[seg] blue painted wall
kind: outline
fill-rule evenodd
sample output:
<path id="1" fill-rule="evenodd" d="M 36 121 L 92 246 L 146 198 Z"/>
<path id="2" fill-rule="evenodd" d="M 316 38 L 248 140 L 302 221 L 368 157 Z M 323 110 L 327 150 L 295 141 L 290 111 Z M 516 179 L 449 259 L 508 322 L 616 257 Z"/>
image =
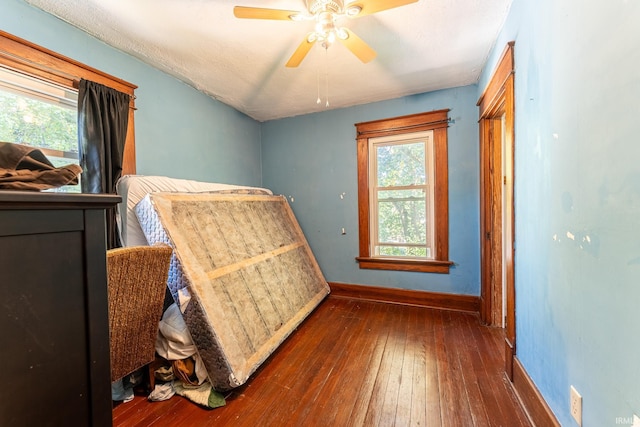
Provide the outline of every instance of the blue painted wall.
<path id="1" fill-rule="evenodd" d="M 633 413 L 640 415 L 640 319 L 638 307 L 640 300 L 640 111 L 640 1 L 516 0 L 479 84 L 478 95 L 482 91 L 507 41 L 515 40 L 516 149 L 515 154 L 516 254 L 515 258 L 517 355 L 563 426 L 575 425 L 569 413 L 569 386 L 574 385 L 583 397 L 583 426 L 629 425 Z"/>
<path id="2" fill-rule="evenodd" d="M 266 122 L 262 125 L 263 184 L 275 192 L 290 197 L 292 207 L 315 255 L 328 281 L 450 293 L 479 295 L 479 202 L 478 165 L 477 86 L 468 86 L 337 110 Z M 456 264 L 448 275 L 359 269 L 355 259 L 358 254 L 357 176 L 355 123 L 441 109 L 450 108 L 449 116 L 456 121 L 448 128 L 449 162 L 450 257 Z M 343 227 L 347 235 L 340 235 Z"/>
<path id="3" fill-rule="evenodd" d="M 135 116 L 136 134 L 137 173 L 148 175 L 166 175 L 181 178 L 249 185 L 261 185 L 260 136 L 260 123 L 196 90 L 172 77 L 148 65 L 103 43 L 58 19 L 35 8 L 20 0 L 0 0 L 0 29 L 138 85 Z"/>
<path id="4" fill-rule="evenodd" d="M 323 270 L 329 281 L 479 295 L 477 101 L 507 41 L 516 40 L 516 287 L 518 356 L 563 425 L 573 425 L 568 410 L 571 383 L 583 394 L 584 426 L 609 426 L 640 413 L 640 351 L 638 305 L 640 298 L 640 126 L 638 103 L 640 96 L 640 2 L 633 0 L 583 2 L 576 0 L 516 0 L 477 87 L 457 88 L 344 109 L 273 121 L 261 124 L 149 66 L 18 0 L 0 1 L 0 28 L 139 85 L 136 119 L 138 173 L 159 174 L 202 180 L 266 186 L 292 198 L 292 205 Z M 354 258 L 358 252 L 355 123 L 448 107 L 455 122 L 449 129 L 450 207 L 450 257 L 458 265 L 447 275 L 359 270 Z"/>

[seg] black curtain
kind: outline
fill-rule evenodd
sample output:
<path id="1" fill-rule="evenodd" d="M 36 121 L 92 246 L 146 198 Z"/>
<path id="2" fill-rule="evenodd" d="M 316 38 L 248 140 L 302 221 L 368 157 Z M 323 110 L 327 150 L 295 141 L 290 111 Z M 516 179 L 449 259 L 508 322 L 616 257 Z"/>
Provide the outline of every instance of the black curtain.
<path id="1" fill-rule="evenodd" d="M 124 148 L 127 132 L 130 96 L 103 85 L 82 79 L 79 86 L 78 103 L 78 128 L 80 165 L 83 170 L 81 177 L 81 187 L 83 193 L 97 193 L 116 194 L 116 183 L 122 173 L 122 167 Z M 121 246 L 116 220 L 116 209 L 107 210 L 107 245 L 109 249 Z"/>

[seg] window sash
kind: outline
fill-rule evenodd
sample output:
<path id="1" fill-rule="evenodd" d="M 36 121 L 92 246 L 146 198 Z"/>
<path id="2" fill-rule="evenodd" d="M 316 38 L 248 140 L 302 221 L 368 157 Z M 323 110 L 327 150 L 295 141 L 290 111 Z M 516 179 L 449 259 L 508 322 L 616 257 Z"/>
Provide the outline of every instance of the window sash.
<path id="1" fill-rule="evenodd" d="M 0 66 L 0 89 L 17 95 L 31 98 L 45 103 L 56 104 L 75 110 L 77 109 L 77 103 L 78 91 L 74 88 L 67 88 L 61 85 L 49 82 L 16 72 L 10 69 Z"/>
<path id="2" fill-rule="evenodd" d="M 369 158 L 370 162 L 369 187 L 371 191 L 370 198 L 370 216 L 371 220 L 370 235 L 370 253 L 372 257 L 388 258 L 417 259 L 429 260 L 434 258 L 434 202 L 434 168 L 433 145 L 433 131 L 420 132 L 375 138 L 369 138 Z M 380 234 L 380 203 L 386 200 L 380 197 L 380 193 L 392 191 L 409 191 L 412 190 L 421 190 L 423 197 L 393 198 L 394 201 L 409 201 L 424 202 L 424 216 L 426 220 L 424 226 L 425 242 L 390 242 L 382 240 Z M 387 186 L 380 185 L 379 179 L 378 150 L 384 147 L 396 147 L 407 146 L 411 144 L 422 144 L 424 157 L 421 162 L 425 172 L 424 183 L 420 184 Z M 381 253 L 382 248 L 423 248 L 426 255 L 397 254 L 389 255 Z"/>
<path id="3" fill-rule="evenodd" d="M 0 138 L 5 142 L 16 143 L 39 149 L 55 167 L 59 167 L 70 164 L 79 164 L 78 152 L 77 109 L 77 90 L 69 89 L 0 66 L 0 103 L 6 108 L 2 123 L 9 126 Z M 83 177 L 79 175 L 78 184 L 74 185 L 68 185 L 48 190 L 58 192 L 81 192 L 80 181 Z"/>

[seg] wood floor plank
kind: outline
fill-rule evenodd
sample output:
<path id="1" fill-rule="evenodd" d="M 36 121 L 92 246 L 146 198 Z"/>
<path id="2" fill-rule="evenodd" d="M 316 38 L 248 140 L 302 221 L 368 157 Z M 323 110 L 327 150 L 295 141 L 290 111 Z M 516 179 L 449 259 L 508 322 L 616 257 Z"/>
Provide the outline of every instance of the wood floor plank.
<path id="1" fill-rule="evenodd" d="M 343 332 L 340 339 L 343 343 L 343 350 L 340 357 L 329 356 L 334 360 L 331 373 L 327 377 L 323 389 L 318 391 L 318 396 L 314 401 L 314 405 L 306 408 L 297 416 L 291 422 L 297 425 L 343 425 L 347 420 L 336 420 L 338 413 L 350 414 L 352 409 L 356 402 L 357 393 L 361 384 L 359 380 L 362 376 L 361 372 L 370 355 L 371 334 L 376 333 L 371 328 L 371 317 L 376 317 L 381 308 L 379 304 L 364 317 L 360 314 L 360 307 L 356 306 L 357 310 L 352 313 L 352 322 Z M 347 349 L 354 349 L 348 355 L 344 353 Z"/>
<path id="2" fill-rule="evenodd" d="M 144 405 L 144 401 L 139 401 L 135 416 L 131 415 L 120 422 L 119 425 L 123 427 L 131 427 L 148 426 L 166 419 L 166 414 L 171 411 L 171 409 L 180 403 L 178 399 L 172 399 L 162 402 L 155 402 L 151 405 Z"/>
<path id="3" fill-rule="evenodd" d="M 443 426 L 469 426 L 473 425 L 467 392 L 463 385 L 461 367 L 458 353 L 463 344 L 458 335 L 459 331 L 459 325 L 451 319 L 452 312 L 442 311 L 440 314 L 441 326 L 436 328 L 437 333 L 439 374 L 440 386 L 442 398 L 441 410 Z M 455 313 L 456 317 L 464 314 Z"/>
<path id="4" fill-rule="evenodd" d="M 410 404 L 408 423 L 403 425 L 410 425 L 423 426 L 427 425 L 427 378 L 426 337 L 426 333 L 412 336 L 411 349 L 413 356 L 412 365 L 411 390 L 411 394 L 408 399 Z M 411 319 L 414 329 L 418 330 L 421 318 L 415 312 Z M 399 427 L 402 425 L 396 420 L 395 425 Z M 399 408 L 401 414 L 403 410 Z"/>
<path id="5" fill-rule="evenodd" d="M 303 398 L 309 386 L 315 382 L 322 380 L 320 370 L 324 363 L 332 352 L 336 352 L 339 343 L 336 339 L 336 330 L 340 330 L 348 323 L 349 315 L 354 309 L 355 305 L 351 302 L 344 304 L 335 305 L 330 300 L 322 304 L 317 315 L 312 317 L 305 326 L 308 331 L 313 334 L 314 339 L 301 339 L 295 335 L 285 343 L 285 356 L 277 355 L 278 360 L 274 363 L 266 366 L 267 375 L 260 375 L 271 377 L 270 381 L 250 390 L 246 390 L 245 394 L 251 403 L 250 408 L 244 415 L 248 419 L 255 417 L 269 418 L 275 425 L 286 422 L 296 413 L 298 408 L 303 404 Z M 301 371 L 304 371 L 305 381 L 300 381 Z M 221 418 L 220 422 L 227 421 Z"/>
<path id="6" fill-rule="evenodd" d="M 242 427 L 321 426 L 350 427 L 373 426 L 509 426 L 530 426 L 504 374 L 503 331 L 480 325 L 478 317 L 472 314 L 349 299 L 329 296 L 252 376 L 246 384 L 228 393 L 226 406 L 212 410 L 205 409 L 177 395 L 165 402 L 148 402 L 144 396 L 136 396 L 132 402 L 116 406 L 113 410 L 113 426 L 118 427 L 187 427 L 208 425 Z"/>
<path id="7" fill-rule="evenodd" d="M 407 345 L 407 341 L 408 329 L 410 325 L 409 320 L 409 310 L 403 309 L 395 313 L 397 321 L 396 333 L 390 335 L 391 341 L 394 345 L 384 398 L 382 406 L 381 417 L 378 425 L 393 425 L 396 421 L 401 425 L 407 425 L 410 420 L 410 403 L 412 382 L 413 362 L 413 355 Z"/>
<path id="8" fill-rule="evenodd" d="M 488 378 L 488 384 L 483 384 L 483 397 L 487 410 L 491 415 L 491 425 L 498 426 L 530 426 L 529 420 L 521 409 L 517 398 L 504 372 L 504 353 L 502 352 L 504 340 L 504 334 L 502 329 L 483 326 L 479 328 L 475 327 L 470 328 L 471 334 L 476 337 L 479 352 L 482 356 Z"/>
<path id="9" fill-rule="evenodd" d="M 321 394 L 322 390 L 333 370 L 333 366 L 343 355 L 345 348 L 344 342 L 348 343 L 348 340 L 343 340 L 343 334 L 354 321 L 353 312 L 356 306 L 352 305 L 350 311 L 334 313 L 331 322 L 332 328 L 324 328 L 327 333 L 318 343 L 312 343 L 299 362 L 299 366 L 304 366 L 308 371 L 306 375 L 307 380 L 303 382 L 297 380 L 295 375 L 290 376 L 285 401 L 278 403 L 280 407 L 272 419 L 275 424 L 284 425 L 288 422 L 294 423 L 298 415 L 304 418 L 310 411 L 316 407 L 318 398 Z M 325 397 L 330 399 L 331 395 Z"/>
<path id="10" fill-rule="evenodd" d="M 424 341 L 425 345 L 425 387 L 427 399 L 426 402 L 426 426 L 442 426 L 441 409 L 441 398 L 439 372 L 441 368 L 438 364 L 437 353 L 437 345 L 435 331 L 437 326 L 436 319 L 439 315 L 439 311 L 431 309 L 426 311 L 422 326 L 425 331 Z"/>
<path id="11" fill-rule="evenodd" d="M 379 375 L 388 339 L 389 329 L 389 325 L 386 320 L 380 327 L 374 339 L 375 345 L 372 351 L 370 359 L 363 372 L 364 376 L 355 404 L 347 425 L 354 426 L 360 426 L 365 425 L 365 419 L 373 416 L 369 414 L 370 408 L 376 409 L 375 403 L 371 404 L 374 399 L 374 392 Z M 387 313 L 394 308 L 387 305 L 385 313 Z"/>
<path id="12" fill-rule="evenodd" d="M 372 389 L 386 339 L 386 334 L 381 331 L 386 331 L 389 308 L 389 304 L 373 304 L 365 303 L 362 307 L 367 309 L 367 314 L 361 314 L 366 327 L 361 336 L 362 340 L 355 343 L 359 346 L 360 352 L 356 353 L 357 357 L 353 362 L 348 364 L 349 368 L 345 373 L 345 388 L 336 397 L 337 406 L 334 410 L 335 416 L 332 424 L 325 425 L 344 426 L 355 426 L 362 425 L 368 407 Z M 342 405 L 343 398 L 348 404 Z"/>
<path id="13" fill-rule="evenodd" d="M 416 326 L 415 317 L 416 313 L 424 311 L 413 307 L 411 310 L 405 310 L 406 315 L 403 321 L 406 325 L 402 362 L 397 393 L 397 406 L 394 417 L 391 425 L 400 427 L 410 425 L 412 420 L 415 393 L 413 387 L 420 387 L 424 382 L 424 377 L 416 384 L 414 379 L 419 377 L 419 372 L 416 371 L 416 360 L 419 359 L 418 363 L 424 366 L 423 349 L 422 340 Z M 419 402 L 415 401 L 415 405 L 420 406 L 424 408 L 423 402 Z M 422 418 L 417 425 L 424 425 L 424 416 Z M 413 421 L 417 421 L 415 417 Z"/>
<path id="14" fill-rule="evenodd" d="M 474 327 L 478 328 L 478 320 L 470 316 L 465 316 L 460 319 L 460 334 L 461 340 L 464 346 L 458 353 L 461 368 L 462 379 L 465 390 L 466 390 L 472 417 L 474 421 L 474 425 L 490 425 L 486 402 L 480 389 L 480 384 L 488 382 L 488 376 L 483 362 L 483 358 L 477 349 L 477 344 L 469 329 Z"/>
<path id="15" fill-rule="evenodd" d="M 489 336 L 498 331 L 488 327 L 477 328 L 477 323 L 471 322 L 468 329 L 468 333 L 475 344 L 475 354 L 470 354 L 470 356 L 475 363 L 475 367 L 478 378 L 478 387 L 482 401 L 482 405 L 485 409 L 490 421 L 490 425 L 519 425 L 517 421 L 505 414 L 503 410 L 505 406 L 498 399 L 499 394 L 494 391 L 504 387 L 504 378 L 502 366 L 504 366 L 503 358 L 497 354 L 493 354 L 492 350 L 486 346 L 485 336 Z M 472 348 L 469 352 L 473 352 Z"/>
<path id="16" fill-rule="evenodd" d="M 401 336 L 402 324 L 402 319 L 400 315 L 401 306 L 392 306 L 390 309 L 390 317 L 388 323 L 387 337 L 382 356 L 379 363 L 364 422 L 365 426 L 390 425 L 394 421 L 388 418 L 391 411 L 395 412 L 397 405 L 397 396 L 396 379 L 400 374 L 398 369 L 402 367 L 402 358 L 404 347 L 404 341 Z M 386 394 L 389 388 L 389 395 Z"/>

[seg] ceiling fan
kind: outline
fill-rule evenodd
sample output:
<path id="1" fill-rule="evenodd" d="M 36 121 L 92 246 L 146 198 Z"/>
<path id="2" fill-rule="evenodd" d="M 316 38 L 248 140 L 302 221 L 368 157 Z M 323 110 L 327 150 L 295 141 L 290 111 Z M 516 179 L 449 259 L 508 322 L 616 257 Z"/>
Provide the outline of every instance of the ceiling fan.
<path id="1" fill-rule="evenodd" d="M 287 67 L 297 67 L 302 61 L 315 43 L 319 42 L 326 49 L 337 39 L 363 62 L 367 63 L 376 57 L 376 52 L 366 43 L 349 29 L 336 25 L 341 18 L 356 18 L 417 2 L 417 0 L 305 0 L 306 12 L 287 10 L 238 6 L 234 6 L 234 14 L 237 18 L 277 20 L 306 21 L 316 21 L 314 31 L 310 32 L 298 47 L 286 64 Z"/>

